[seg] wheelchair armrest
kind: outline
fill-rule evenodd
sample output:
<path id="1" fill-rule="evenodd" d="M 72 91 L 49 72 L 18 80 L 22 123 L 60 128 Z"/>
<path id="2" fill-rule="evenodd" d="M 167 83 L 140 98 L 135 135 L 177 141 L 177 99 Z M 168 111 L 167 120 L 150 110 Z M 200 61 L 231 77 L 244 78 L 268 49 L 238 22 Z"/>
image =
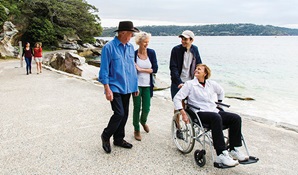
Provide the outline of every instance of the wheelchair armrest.
<path id="1" fill-rule="evenodd" d="M 216 104 L 220 106 L 225 107 L 229 108 L 231 106 L 220 102 L 215 102 Z M 222 107 L 220 107 L 220 108 L 221 108 Z"/>

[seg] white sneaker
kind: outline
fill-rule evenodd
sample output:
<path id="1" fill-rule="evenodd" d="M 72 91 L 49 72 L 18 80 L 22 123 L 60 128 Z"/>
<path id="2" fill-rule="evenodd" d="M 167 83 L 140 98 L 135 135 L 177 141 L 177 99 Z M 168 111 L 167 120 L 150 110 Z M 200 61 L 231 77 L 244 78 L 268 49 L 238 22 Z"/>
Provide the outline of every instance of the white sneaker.
<path id="1" fill-rule="evenodd" d="M 236 160 L 233 160 L 232 157 L 231 158 L 227 150 L 226 150 L 222 152 L 222 155 L 221 153 L 218 157 L 217 155 L 216 161 L 217 163 L 221 163 L 227 166 L 231 166 L 232 167 L 237 165 L 240 163 Z"/>
<path id="2" fill-rule="evenodd" d="M 235 160 L 241 161 L 245 161 L 249 159 L 249 157 L 243 154 L 236 148 L 235 149 L 235 150 L 230 151 L 230 156 Z"/>

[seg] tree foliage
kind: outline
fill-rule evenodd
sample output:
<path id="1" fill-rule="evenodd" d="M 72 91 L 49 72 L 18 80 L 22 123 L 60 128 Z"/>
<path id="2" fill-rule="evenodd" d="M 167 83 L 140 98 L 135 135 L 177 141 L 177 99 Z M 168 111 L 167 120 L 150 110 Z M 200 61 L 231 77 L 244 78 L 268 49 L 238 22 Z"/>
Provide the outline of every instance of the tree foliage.
<path id="1" fill-rule="evenodd" d="M 34 38 L 38 41 L 42 41 L 43 45 L 55 45 L 56 40 L 55 35 L 56 33 L 53 24 L 47 19 L 34 17 L 31 19 L 31 23 L 28 28 L 26 33 L 25 33 L 24 37 L 28 36 Z M 26 38 L 26 40 L 29 40 L 31 38 Z"/>
<path id="2" fill-rule="evenodd" d="M 5 7 L 1 2 L 0 5 L 0 26 L 2 26 L 4 22 L 8 19 L 8 16 L 6 12 Z M 0 27 L 0 32 L 2 30 Z"/>
<path id="3" fill-rule="evenodd" d="M 102 29 L 99 16 L 97 14 L 98 10 L 96 7 L 89 4 L 84 0 L 13 0 L 0 0 L 1 4 L 10 10 L 9 17 L 1 16 L 0 21 L 4 21 L 9 18 L 16 25 L 21 34 L 21 40 L 25 41 L 36 42 L 38 41 L 44 43 L 44 45 L 56 45 L 57 40 L 61 40 L 65 36 L 69 37 L 78 36 L 82 42 L 94 42 L 94 36 L 98 36 L 102 33 Z M 0 4 L 0 14 L 3 11 Z"/>

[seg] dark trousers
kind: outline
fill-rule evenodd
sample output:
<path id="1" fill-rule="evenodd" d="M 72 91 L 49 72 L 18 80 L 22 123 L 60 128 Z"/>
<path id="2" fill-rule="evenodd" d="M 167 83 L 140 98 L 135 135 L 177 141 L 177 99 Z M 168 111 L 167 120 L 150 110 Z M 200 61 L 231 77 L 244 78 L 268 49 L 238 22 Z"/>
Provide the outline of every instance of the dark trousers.
<path id="1" fill-rule="evenodd" d="M 128 118 L 129 108 L 129 103 L 131 94 L 125 94 L 113 93 L 113 97 L 114 97 L 113 101 L 110 102 L 111 104 L 112 109 L 114 113 L 113 114 L 111 117 L 107 127 L 104 129 L 103 134 L 102 133 L 103 138 L 108 140 L 112 135 L 114 139 L 114 141 L 121 141 L 124 139 L 125 135 L 125 126 Z"/>
<path id="2" fill-rule="evenodd" d="M 29 73 L 31 73 L 31 66 L 32 58 L 25 58 L 26 66 L 27 75 Z"/>
<path id="3" fill-rule="evenodd" d="M 240 116 L 236 114 L 223 111 L 218 112 L 220 113 L 210 112 L 198 112 L 201 122 L 210 125 L 211 133 L 212 133 L 213 143 L 215 149 L 217 153 L 218 156 L 222 151 L 227 149 L 225 145 L 223 131 L 223 125 L 229 128 L 229 133 L 228 131 L 230 149 L 234 149 L 234 147 L 238 147 L 242 146 L 241 137 L 242 136 L 241 129 L 242 122 Z"/>

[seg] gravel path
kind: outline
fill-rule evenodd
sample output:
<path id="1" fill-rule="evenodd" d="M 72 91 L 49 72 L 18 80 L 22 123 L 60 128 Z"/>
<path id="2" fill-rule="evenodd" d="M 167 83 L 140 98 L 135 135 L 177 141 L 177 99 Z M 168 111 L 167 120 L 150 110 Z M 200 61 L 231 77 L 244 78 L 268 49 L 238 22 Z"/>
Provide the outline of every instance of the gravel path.
<path id="1" fill-rule="evenodd" d="M 298 153 L 297 149 L 298 139 L 298 133 L 252 120 L 243 116 L 243 132 L 251 154 L 260 158 L 257 164 L 243 165 L 228 169 L 214 169 L 209 149 L 207 152 L 207 163 L 202 169 L 194 163 L 193 150 L 190 154 L 182 155 L 176 148 L 171 138 L 171 118 L 173 110 L 172 102 L 160 97 L 153 97 L 151 111 L 148 121 L 150 133 L 141 132 L 143 138 L 141 142 L 133 140 L 132 111 L 126 126 L 126 135 L 125 139 L 133 144 L 133 148 L 129 150 L 112 146 L 112 154 L 106 154 L 101 147 L 100 133 L 107 124 L 112 113 L 110 105 L 105 99 L 102 86 L 65 74 L 59 74 L 54 71 L 45 70 L 40 74 L 36 74 L 35 64 L 33 64 L 32 75 L 26 75 L 24 67 L 20 69 L 20 62 L 14 60 L 10 61 L 0 61 L 0 174 L 8 175 L 17 174 L 109 174 L 125 175 L 182 174 L 265 174 L 297 174 L 298 165 L 297 161 Z M 200 145 L 196 142 L 195 149 L 199 149 Z"/>

